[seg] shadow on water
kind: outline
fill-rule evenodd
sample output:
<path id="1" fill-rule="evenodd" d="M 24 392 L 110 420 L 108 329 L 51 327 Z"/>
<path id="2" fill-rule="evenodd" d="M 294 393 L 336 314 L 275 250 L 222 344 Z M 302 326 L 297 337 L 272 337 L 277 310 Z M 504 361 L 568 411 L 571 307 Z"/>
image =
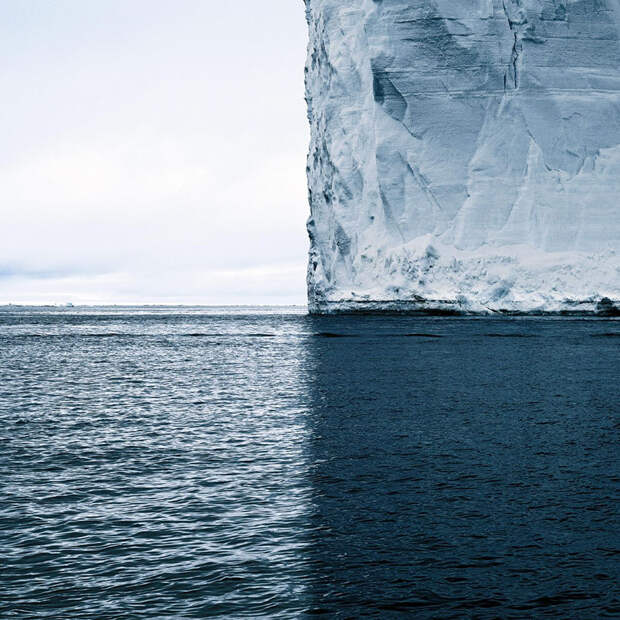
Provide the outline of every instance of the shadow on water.
<path id="1" fill-rule="evenodd" d="M 591 337 L 615 326 L 583 321 L 532 320 L 510 321 L 387 318 L 363 318 L 308 318 L 313 336 L 308 338 L 309 387 L 308 458 L 312 494 L 309 557 L 311 610 L 329 617 L 391 616 L 410 613 L 418 617 L 530 617 L 534 615 L 597 617 L 618 612 L 617 576 L 618 518 L 613 502 L 617 480 L 617 342 Z M 412 332 L 430 337 L 411 338 Z"/>

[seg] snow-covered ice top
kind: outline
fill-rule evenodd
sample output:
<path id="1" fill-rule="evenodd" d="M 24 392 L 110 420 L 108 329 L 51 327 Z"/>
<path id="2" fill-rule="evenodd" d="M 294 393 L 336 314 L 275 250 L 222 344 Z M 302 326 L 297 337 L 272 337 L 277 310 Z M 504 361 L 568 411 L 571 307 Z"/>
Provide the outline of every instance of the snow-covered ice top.
<path id="1" fill-rule="evenodd" d="M 306 88 L 311 134 L 308 173 L 311 214 L 308 224 L 311 242 L 308 276 L 309 302 L 312 311 L 396 308 L 452 308 L 466 310 L 556 311 L 566 309 L 593 309 L 602 298 L 620 300 L 620 0 L 305 0 L 310 35 L 306 73 Z"/>

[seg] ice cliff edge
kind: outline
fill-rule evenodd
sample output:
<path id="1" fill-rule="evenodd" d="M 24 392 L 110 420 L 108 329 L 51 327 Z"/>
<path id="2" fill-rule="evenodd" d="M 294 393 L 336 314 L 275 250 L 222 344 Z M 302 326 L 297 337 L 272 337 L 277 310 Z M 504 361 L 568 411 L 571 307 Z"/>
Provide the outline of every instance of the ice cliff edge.
<path id="1" fill-rule="evenodd" d="M 308 270 L 309 311 L 314 312 L 405 310 L 463 312 L 616 312 L 620 294 L 620 0 L 305 0 L 309 34 L 306 87 L 311 134 L 308 173 L 311 214 L 308 225 L 311 243 Z"/>

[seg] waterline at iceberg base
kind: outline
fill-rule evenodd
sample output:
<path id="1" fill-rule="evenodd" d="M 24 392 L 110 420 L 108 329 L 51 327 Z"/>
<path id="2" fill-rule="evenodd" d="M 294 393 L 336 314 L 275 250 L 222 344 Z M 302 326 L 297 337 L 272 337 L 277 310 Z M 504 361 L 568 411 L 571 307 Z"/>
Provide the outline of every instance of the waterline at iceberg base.
<path id="1" fill-rule="evenodd" d="M 311 214 L 308 225 L 311 244 L 308 271 L 309 308 L 312 313 L 351 312 L 526 313 L 614 314 L 620 311 L 620 7 L 618 0 L 350 0 L 345 6 L 338 0 L 305 0 L 310 35 L 306 75 L 306 91 L 311 132 L 308 173 Z"/>

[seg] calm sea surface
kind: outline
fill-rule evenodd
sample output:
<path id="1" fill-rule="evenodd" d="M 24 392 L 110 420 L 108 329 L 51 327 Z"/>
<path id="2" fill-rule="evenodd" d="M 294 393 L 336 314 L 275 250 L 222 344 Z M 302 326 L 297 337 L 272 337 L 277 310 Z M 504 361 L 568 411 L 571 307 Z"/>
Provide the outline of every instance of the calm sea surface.
<path id="1" fill-rule="evenodd" d="M 429 318 L 313 318 L 294 308 L 5 308 L 0 309 L 0 617 L 103 618 L 263 617 L 290 618 L 323 613 L 325 617 L 508 618 L 600 618 L 620 615 L 618 490 L 619 486 L 620 322 L 616 320 Z"/>

